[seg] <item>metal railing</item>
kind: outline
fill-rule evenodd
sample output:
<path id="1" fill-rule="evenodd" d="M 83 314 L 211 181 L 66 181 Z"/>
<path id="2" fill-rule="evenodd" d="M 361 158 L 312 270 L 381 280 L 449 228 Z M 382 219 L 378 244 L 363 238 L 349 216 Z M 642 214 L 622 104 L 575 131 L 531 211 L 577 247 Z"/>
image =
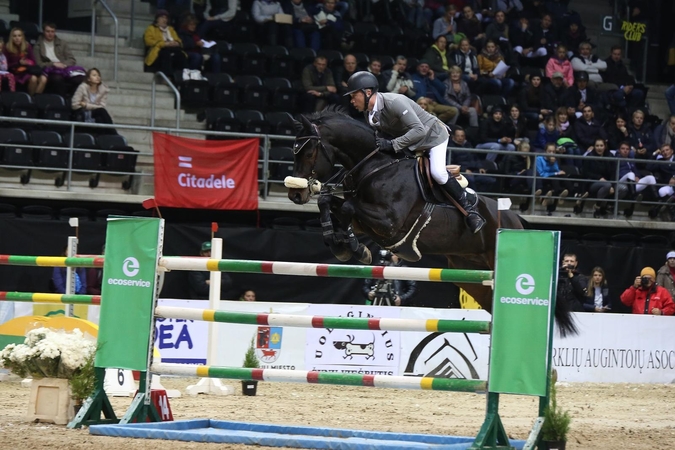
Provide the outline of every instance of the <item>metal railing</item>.
<path id="1" fill-rule="evenodd" d="M 181 96 L 179 91 L 176 87 L 166 75 L 162 72 L 156 72 L 153 77 L 151 88 L 151 127 L 154 127 L 155 120 L 156 102 L 156 92 L 157 78 L 158 76 L 163 79 L 167 86 L 171 88 L 175 95 L 175 99 L 176 103 L 175 105 L 176 113 L 176 124 L 175 128 L 178 129 L 180 128 L 181 100 Z"/>
<path id="2" fill-rule="evenodd" d="M 19 144 L 4 144 L 5 147 L 43 148 L 69 151 L 68 168 L 6 165 L 0 165 L 0 168 L 14 169 L 67 172 L 67 190 L 71 189 L 73 173 L 82 173 L 139 176 L 146 177 L 155 175 L 150 172 L 117 172 L 102 170 L 73 169 L 73 155 L 79 151 L 111 153 L 111 151 L 96 149 L 81 149 L 73 148 L 73 136 L 78 128 L 114 128 L 120 130 L 132 130 L 165 133 L 178 136 L 199 137 L 208 136 L 227 139 L 256 138 L 260 140 L 261 158 L 257 161 L 261 172 L 258 180 L 262 198 L 267 199 L 270 187 L 274 186 L 283 187 L 283 180 L 271 173 L 280 166 L 287 165 L 292 167 L 293 161 L 290 151 L 287 160 L 273 160 L 269 158 L 272 141 L 279 142 L 289 141 L 289 146 L 296 139 L 292 136 L 246 133 L 239 133 L 191 129 L 118 124 L 111 125 L 91 123 L 28 119 L 8 117 L 2 117 L 1 121 L 22 124 L 70 127 L 70 140 L 67 147 L 56 147 L 34 146 Z M 538 208 L 538 201 L 545 197 L 536 195 L 537 185 L 547 180 L 536 173 L 536 157 L 547 154 L 530 152 L 532 175 L 519 175 L 507 174 L 500 171 L 487 173 L 484 175 L 506 182 L 516 177 L 526 181 L 531 179 L 531 186 L 528 193 L 503 191 L 498 188 L 492 192 L 479 192 L 491 197 L 506 197 L 520 198 L 528 202 L 528 208 L 534 215 Z M 627 183 L 619 181 L 620 168 L 618 162 L 625 159 L 610 156 L 602 157 L 554 154 L 562 166 L 566 160 L 573 164 L 569 159 L 583 160 L 596 159 L 617 162 L 613 179 L 609 180 L 615 192 L 610 198 L 603 199 L 590 197 L 583 199 L 586 203 L 599 202 L 607 202 L 612 219 L 621 216 L 620 205 L 638 204 L 635 199 L 619 198 L 620 192 L 617 185 Z M 448 158 L 452 163 L 452 153 L 457 151 L 481 154 L 497 154 L 503 157 L 516 155 L 514 151 L 503 151 L 448 147 Z M 585 187 L 594 181 L 579 176 L 570 176 L 557 180 L 569 183 L 577 183 Z M 639 168 L 648 165 L 662 165 L 673 164 L 668 161 L 630 159 Z M 657 199 L 639 201 L 643 205 L 650 206 L 665 205 Z M 113 151 L 113 153 L 128 153 L 140 156 L 152 156 L 153 152 L 123 152 Z M 462 174 L 475 176 L 480 174 L 469 174 L 462 168 Z M 574 202 L 579 199 L 570 197 L 565 200 Z M 562 199 L 559 195 L 551 197 L 551 200 Z M 655 184 L 658 189 L 666 184 Z M 541 211 L 545 214 L 545 208 Z"/>
<path id="3" fill-rule="evenodd" d="M 95 53 L 96 16 L 96 4 L 100 3 L 113 19 L 114 23 L 114 74 L 113 79 L 117 84 L 118 78 L 118 66 L 119 54 L 118 50 L 119 32 L 119 22 L 117 17 L 112 10 L 106 3 L 104 0 L 92 0 L 91 29 L 91 39 L 90 56 L 93 57 Z"/>

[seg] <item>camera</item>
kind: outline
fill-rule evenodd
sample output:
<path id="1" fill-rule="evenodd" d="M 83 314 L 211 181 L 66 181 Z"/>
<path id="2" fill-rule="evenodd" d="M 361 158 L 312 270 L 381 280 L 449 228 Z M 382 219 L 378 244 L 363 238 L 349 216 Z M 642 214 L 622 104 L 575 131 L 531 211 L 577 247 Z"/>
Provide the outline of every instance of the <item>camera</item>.
<path id="1" fill-rule="evenodd" d="M 641 286 L 645 288 L 649 287 L 651 280 L 651 278 L 647 276 L 642 276 L 641 279 Z"/>

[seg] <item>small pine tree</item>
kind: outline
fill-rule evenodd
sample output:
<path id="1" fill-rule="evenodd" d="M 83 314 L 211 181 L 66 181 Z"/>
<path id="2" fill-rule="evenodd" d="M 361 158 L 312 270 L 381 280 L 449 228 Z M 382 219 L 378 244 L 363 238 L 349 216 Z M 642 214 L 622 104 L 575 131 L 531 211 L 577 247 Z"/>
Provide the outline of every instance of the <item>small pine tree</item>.
<path id="1" fill-rule="evenodd" d="M 254 339 L 252 339 L 244 357 L 243 366 L 245 368 L 260 368 L 260 363 L 256 355 L 255 350 L 254 343 Z"/>
<path id="2" fill-rule="evenodd" d="M 557 404 L 556 388 L 555 385 L 557 376 L 552 374 L 550 381 L 550 393 L 549 404 L 546 408 L 544 414 L 544 423 L 542 427 L 542 439 L 552 442 L 556 441 L 566 441 L 572 419 L 568 411 L 563 411 Z"/>

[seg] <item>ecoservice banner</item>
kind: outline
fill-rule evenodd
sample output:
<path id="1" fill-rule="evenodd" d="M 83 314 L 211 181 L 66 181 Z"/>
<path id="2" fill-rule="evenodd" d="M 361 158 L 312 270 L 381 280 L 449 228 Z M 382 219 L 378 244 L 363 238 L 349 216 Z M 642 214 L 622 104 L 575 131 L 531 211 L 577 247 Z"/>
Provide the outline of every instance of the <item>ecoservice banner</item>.
<path id="1" fill-rule="evenodd" d="M 156 293 L 157 269 L 158 260 L 161 255 L 163 232 L 163 220 L 150 218 L 116 218 L 108 218 L 106 241 L 106 252 L 103 272 L 101 314 L 98 339 L 99 347 L 96 352 L 95 367 L 101 367 L 145 371 L 147 367 L 147 361 Z"/>
<path id="2" fill-rule="evenodd" d="M 528 230 L 499 230 L 497 239 L 494 295 L 492 317 L 492 337 L 489 376 L 489 392 L 544 396 L 547 392 L 547 371 L 549 356 L 549 337 L 552 330 L 550 323 L 552 319 L 557 273 L 559 232 Z"/>
<path id="3" fill-rule="evenodd" d="M 257 210 L 258 204 L 257 163 L 259 148 L 259 139 L 248 139 L 221 141 L 192 139 L 153 132 L 155 171 L 155 198 L 159 206 L 183 208 L 226 210 Z"/>

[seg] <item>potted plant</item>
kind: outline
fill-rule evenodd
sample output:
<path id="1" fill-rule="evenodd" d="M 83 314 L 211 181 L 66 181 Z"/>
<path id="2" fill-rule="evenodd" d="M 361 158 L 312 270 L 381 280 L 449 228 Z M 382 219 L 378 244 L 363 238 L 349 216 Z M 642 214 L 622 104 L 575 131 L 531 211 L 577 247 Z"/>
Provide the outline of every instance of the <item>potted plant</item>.
<path id="1" fill-rule="evenodd" d="M 568 411 L 564 410 L 558 406 L 557 401 L 556 388 L 557 374 L 555 370 L 552 370 L 550 379 L 549 396 L 549 403 L 544 412 L 544 423 L 542 427 L 542 432 L 541 449 L 554 450 L 565 450 L 567 438 L 571 421 L 571 417 Z"/>
<path id="2" fill-rule="evenodd" d="M 70 379 L 71 398 L 73 399 L 75 412 L 76 416 L 84 401 L 92 395 L 95 389 L 96 383 L 96 378 L 94 365 L 95 353 L 91 353 L 85 362 L 85 363 Z"/>
<path id="3" fill-rule="evenodd" d="M 243 365 L 244 368 L 260 368 L 260 363 L 255 353 L 254 340 L 252 337 L 249 346 L 245 354 Z M 242 391 L 243 395 L 252 396 L 256 396 L 258 380 L 242 380 Z"/>

